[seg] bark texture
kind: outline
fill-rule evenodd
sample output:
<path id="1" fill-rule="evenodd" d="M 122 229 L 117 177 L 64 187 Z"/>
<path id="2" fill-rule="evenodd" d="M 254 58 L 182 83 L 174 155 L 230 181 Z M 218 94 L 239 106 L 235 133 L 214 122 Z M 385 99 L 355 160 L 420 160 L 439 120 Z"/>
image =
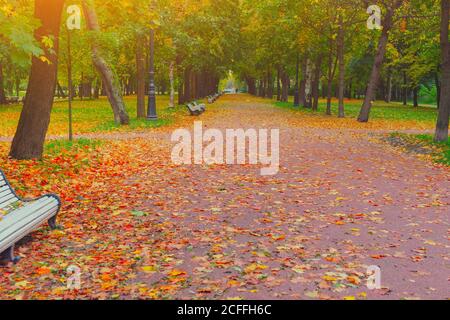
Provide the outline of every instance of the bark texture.
<path id="1" fill-rule="evenodd" d="M 35 0 L 35 18 L 41 22 L 41 26 L 35 31 L 35 38 L 39 41 L 45 36 L 52 36 L 54 43 L 52 50 L 45 50 L 45 56 L 49 62 L 43 61 L 37 57 L 32 57 L 32 64 L 25 102 L 11 147 L 10 156 L 16 159 L 40 159 L 42 156 L 45 138 L 50 120 L 50 115 L 53 103 L 56 82 L 58 58 L 57 57 L 59 45 L 59 35 L 61 19 L 64 4 L 64 0 Z"/>
<path id="2" fill-rule="evenodd" d="M 126 111 L 118 79 L 117 80 L 112 70 L 102 56 L 100 47 L 93 38 L 92 47 L 92 56 L 94 65 L 102 78 L 105 90 L 112 108 L 114 115 L 115 122 L 118 124 L 125 125 L 129 124 L 129 117 Z M 82 3 L 84 13 L 86 18 L 88 29 L 95 32 L 100 32 L 100 28 L 96 12 L 92 2 L 89 0 L 83 0 Z"/>

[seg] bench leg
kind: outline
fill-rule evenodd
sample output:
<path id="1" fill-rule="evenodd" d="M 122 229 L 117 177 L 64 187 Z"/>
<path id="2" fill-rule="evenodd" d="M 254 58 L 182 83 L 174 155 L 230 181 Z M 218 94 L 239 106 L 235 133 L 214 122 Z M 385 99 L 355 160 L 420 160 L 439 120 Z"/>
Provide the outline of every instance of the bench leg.
<path id="1" fill-rule="evenodd" d="M 55 230 L 61 228 L 57 225 L 56 221 L 57 219 L 57 215 L 54 216 L 48 220 L 48 223 L 49 225 L 52 230 Z"/>
<path id="2" fill-rule="evenodd" d="M 14 245 L 1 254 L 0 255 L 0 262 L 11 262 L 15 264 L 19 262 L 20 261 L 20 257 L 16 256 L 14 256 Z"/>

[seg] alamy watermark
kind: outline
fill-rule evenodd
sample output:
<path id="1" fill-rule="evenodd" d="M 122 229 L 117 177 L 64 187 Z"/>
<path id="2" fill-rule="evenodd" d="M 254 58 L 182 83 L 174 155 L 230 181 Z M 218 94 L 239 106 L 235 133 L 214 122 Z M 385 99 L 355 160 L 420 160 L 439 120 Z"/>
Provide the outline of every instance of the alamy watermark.
<path id="1" fill-rule="evenodd" d="M 367 8 L 367 13 L 370 15 L 367 21 L 367 28 L 370 30 L 378 30 L 382 29 L 381 19 L 382 15 L 382 12 L 380 7 L 376 5 L 372 5 Z"/>
<path id="2" fill-rule="evenodd" d="M 374 265 L 367 267 L 367 271 L 366 273 L 368 278 L 367 279 L 367 288 L 370 290 L 378 290 L 382 288 L 381 283 L 381 268 L 378 266 Z"/>
<path id="3" fill-rule="evenodd" d="M 280 152 L 279 129 L 246 129 L 225 129 L 225 136 L 222 131 L 218 129 L 210 129 L 204 130 L 203 125 L 201 121 L 197 121 L 194 124 L 193 136 L 188 129 L 179 129 L 173 132 L 171 141 L 177 143 L 172 150 L 171 158 L 173 163 L 179 165 L 206 164 L 211 165 L 213 164 L 242 165 L 246 164 L 255 165 L 259 164 L 267 167 L 262 167 L 260 171 L 263 176 L 275 175 L 279 172 Z"/>

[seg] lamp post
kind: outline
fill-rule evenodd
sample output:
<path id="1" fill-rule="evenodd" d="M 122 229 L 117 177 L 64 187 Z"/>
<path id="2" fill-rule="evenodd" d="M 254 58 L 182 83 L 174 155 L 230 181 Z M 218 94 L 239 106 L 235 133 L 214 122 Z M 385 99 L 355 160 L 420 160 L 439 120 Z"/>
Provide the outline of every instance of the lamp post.
<path id="1" fill-rule="evenodd" d="M 69 16 L 66 22 L 67 30 L 67 64 L 68 86 L 68 97 L 69 129 L 69 141 L 73 141 L 73 127 L 72 104 L 73 91 L 72 72 L 72 64 L 71 41 L 71 32 L 74 30 L 81 30 L 81 10 L 79 6 L 75 5 L 71 5 L 67 7 L 67 12 Z"/>
<path id="2" fill-rule="evenodd" d="M 153 121 L 158 119 L 156 111 L 156 91 L 155 82 L 154 59 L 154 42 L 155 32 L 153 26 L 150 31 L 150 52 L 149 75 L 149 86 L 148 101 L 147 120 Z"/>
<path id="3" fill-rule="evenodd" d="M 68 102 L 69 124 L 69 141 L 73 141 L 73 128 L 72 105 L 73 88 L 72 77 L 72 67 L 71 46 L 71 30 L 67 28 L 67 63 L 68 85 Z"/>
<path id="4" fill-rule="evenodd" d="M 294 107 L 299 107 L 300 103 L 299 98 L 299 53 L 297 53 L 296 68 L 296 80 L 295 85 L 294 102 Z"/>

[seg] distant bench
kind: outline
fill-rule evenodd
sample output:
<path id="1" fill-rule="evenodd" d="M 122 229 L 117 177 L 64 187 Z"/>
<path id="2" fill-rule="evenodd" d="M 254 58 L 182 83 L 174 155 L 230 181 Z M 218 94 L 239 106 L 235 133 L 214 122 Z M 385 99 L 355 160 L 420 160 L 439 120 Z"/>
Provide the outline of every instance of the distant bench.
<path id="1" fill-rule="evenodd" d="M 15 263 L 19 261 L 19 258 L 14 256 L 14 247 L 16 243 L 35 230 L 40 227 L 43 223 L 47 222 L 52 229 L 57 229 L 56 219 L 61 207 L 61 202 L 58 196 L 50 194 L 36 199 L 25 200 L 18 197 L 14 190 L 8 182 L 3 172 L 0 169 L 0 262 L 9 261 Z"/>
<path id="2" fill-rule="evenodd" d="M 206 106 L 203 104 L 198 104 L 197 102 L 187 103 L 187 107 L 192 117 L 193 116 L 198 116 L 205 112 L 206 110 Z"/>
<path id="3" fill-rule="evenodd" d="M 215 102 L 216 100 L 220 98 L 221 94 L 217 93 L 216 94 L 208 96 L 207 99 L 208 99 L 208 103 L 211 104 Z"/>
<path id="4" fill-rule="evenodd" d="M 18 97 L 6 97 L 6 104 L 18 104 L 20 100 L 20 98 Z"/>

